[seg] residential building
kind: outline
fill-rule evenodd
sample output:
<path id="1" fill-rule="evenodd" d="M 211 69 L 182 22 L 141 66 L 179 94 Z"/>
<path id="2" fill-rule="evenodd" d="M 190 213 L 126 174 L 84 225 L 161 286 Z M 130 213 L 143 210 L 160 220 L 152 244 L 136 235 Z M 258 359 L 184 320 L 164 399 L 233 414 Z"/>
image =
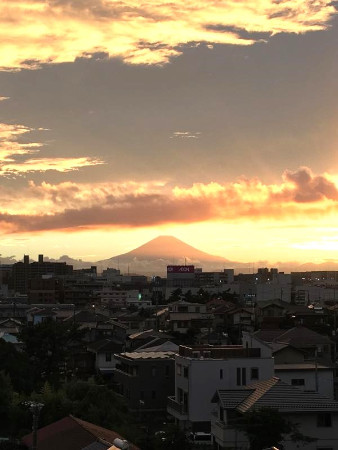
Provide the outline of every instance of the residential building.
<path id="1" fill-rule="evenodd" d="M 255 380 L 265 380 L 273 376 L 273 359 L 267 350 L 263 355 L 259 348 L 245 348 L 241 346 L 214 346 L 210 345 L 192 346 L 181 346 L 179 348 L 179 353 L 175 358 L 175 395 L 168 398 L 168 413 L 172 415 L 181 427 L 195 432 L 200 431 L 210 431 L 210 417 L 212 409 L 211 399 L 216 389 L 231 389 L 248 384 Z"/>
<path id="2" fill-rule="evenodd" d="M 141 414 L 144 412 L 165 412 L 166 410 L 168 396 L 173 395 L 175 391 L 175 359 L 175 352 L 169 351 L 151 351 L 151 349 L 145 349 L 144 351 L 134 352 L 128 352 L 114 355 L 117 364 L 114 370 L 114 380 L 117 384 L 117 388 L 119 393 L 124 396 L 130 410 Z"/>
<path id="3" fill-rule="evenodd" d="M 297 425 L 300 433 L 314 439 L 306 444 L 306 450 L 336 450 L 338 446 L 338 436 L 337 432 L 338 422 L 338 403 L 315 392 L 304 392 L 296 387 L 288 385 L 275 376 L 267 380 L 256 382 L 244 387 L 235 389 L 218 389 L 213 398 L 216 408 L 211 416 L 211 432 L 216 449 L 221 450 L 231 448 L 242 450 L 248 450 L 248 439 L 244 433 L 236 430 L 235 424 L 245 412 L 266 408 L 277 409 L 284 419 Z M 299 448 L 301 443 L 292 441 L 287 435 L 282 443 L 284 450 L 295 450 Z"/>

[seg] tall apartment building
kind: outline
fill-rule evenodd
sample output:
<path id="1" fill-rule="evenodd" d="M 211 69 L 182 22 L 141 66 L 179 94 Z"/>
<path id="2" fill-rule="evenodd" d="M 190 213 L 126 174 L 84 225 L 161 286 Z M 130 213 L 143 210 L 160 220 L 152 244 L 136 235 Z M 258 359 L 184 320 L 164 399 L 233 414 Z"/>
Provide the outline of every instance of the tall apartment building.
<path id="1" fill-rule="evenodd" d="M 13 264 L 12 269 L 12 279 L 11 286 L 16 293 L 25 294 L 28 292 L 28 286 L 29 280 L 39 278 L 43 275 L 61 276 L 73 274 L 73 265 L 68 265 L 64 262 L 52 262 L 43 260 L 43 255 L 39 255 L 37 262 L 29 263 L 29 255 L 24 255 L 24 261 Z"/>

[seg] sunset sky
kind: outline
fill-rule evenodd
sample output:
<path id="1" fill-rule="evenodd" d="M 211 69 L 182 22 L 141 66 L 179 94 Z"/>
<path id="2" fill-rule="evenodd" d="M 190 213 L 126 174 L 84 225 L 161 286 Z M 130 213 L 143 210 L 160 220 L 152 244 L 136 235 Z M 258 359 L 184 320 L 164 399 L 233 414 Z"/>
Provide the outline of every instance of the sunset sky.
<path id="1" fill-rule="evenodd" d="M 148 0 L 7 0 L 0 3 L 0 254 L 20 259 L 28 252 L 34 259 L 40 253 L 56 258 L 65 254 L 92 262 L 126 252 L 159 235 L 172 235 L 204 251 L 242 262 L 265 260 L 274 264 L 280 261 L 321 262 L 338 260 L 338 35 L 337 2 L 321 0 Z"/>

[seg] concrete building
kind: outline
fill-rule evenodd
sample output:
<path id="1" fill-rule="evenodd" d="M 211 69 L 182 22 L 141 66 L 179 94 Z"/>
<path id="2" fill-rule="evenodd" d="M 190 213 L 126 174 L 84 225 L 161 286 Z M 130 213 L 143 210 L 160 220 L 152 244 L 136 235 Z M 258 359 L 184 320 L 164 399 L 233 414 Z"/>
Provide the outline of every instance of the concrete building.
<path id="1" fill-rule="evenodd" d="M 211 399 L 216 389 L 234 389 L 247 384 L 255 380 L 265 380 L 273 376 L 273 359 L 267 351 L 263 356 L 260 349 L 247 349 L 241 346 L 219 346 L 204 345 L 200 346 L 179 346 L 179 353 L 175 358 L 175 396 L 168 398 L 168 413 L 172 415 L 180 426 L 193 432 L 205 431 L 210 433 L 210 421 L 212 406 Z"/>
<path id="2" fill-rule="evenodd" d="M 141 414 L 144 412 L 165 412 L 167 404 L 167 397 L 174 394 L 175 388 L 175 377 L 174 373 L 175 367 L 175 353 L 171 351 L 146 351 L 115 354 L 114 356 L 117 362 L 114 372 L 114 380 L 117 384 L 119 393 L 124 396 L 130 410 Z"/>

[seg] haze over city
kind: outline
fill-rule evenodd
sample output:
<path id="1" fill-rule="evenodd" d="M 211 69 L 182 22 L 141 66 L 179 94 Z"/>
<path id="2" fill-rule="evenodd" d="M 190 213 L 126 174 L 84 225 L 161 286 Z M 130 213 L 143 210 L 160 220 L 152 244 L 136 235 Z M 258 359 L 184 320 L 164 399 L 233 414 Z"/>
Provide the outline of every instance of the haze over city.
<path id="1" fill-rule="evenodd" d="M 337 152 L 338 30 L 335 1 L 278 2 L 274 1 L 166 2 L 150 1 L 138 4 L 131 1 L 93 0 L 89 2 L 20 0 L 8 0 L 0 5 L 0 191 L 1 253 L 3 258 L 14 255 L 18 261 L 26 253 L 36 257 L 40 252 L 54 259 L 66 254 L 89 261 L 97 261 L 127 252 L 160 235 L 174 236 L 205 252 L 243 263 L 259 261 L 335 263 L 338 246 L 337 230 L 338 170 Z"/>

